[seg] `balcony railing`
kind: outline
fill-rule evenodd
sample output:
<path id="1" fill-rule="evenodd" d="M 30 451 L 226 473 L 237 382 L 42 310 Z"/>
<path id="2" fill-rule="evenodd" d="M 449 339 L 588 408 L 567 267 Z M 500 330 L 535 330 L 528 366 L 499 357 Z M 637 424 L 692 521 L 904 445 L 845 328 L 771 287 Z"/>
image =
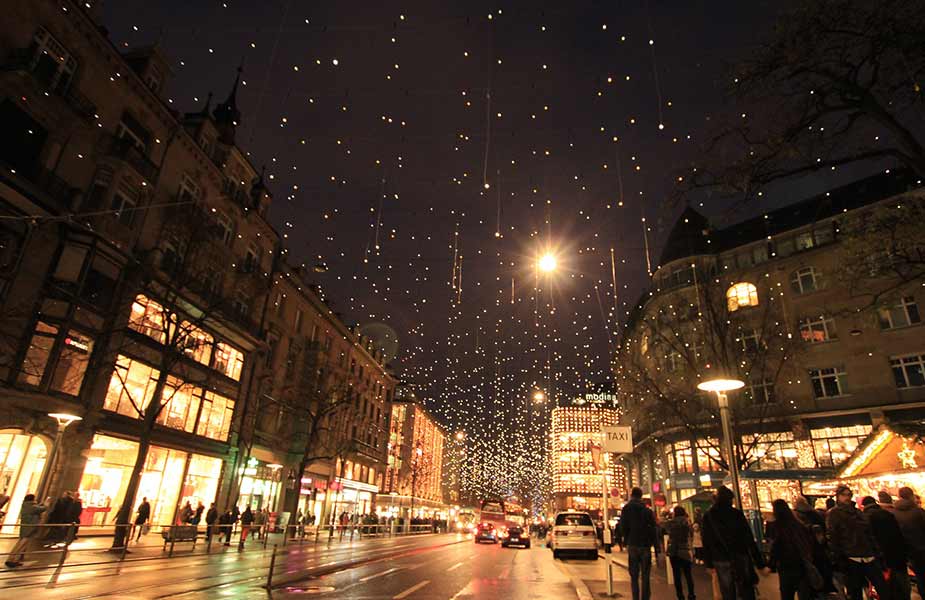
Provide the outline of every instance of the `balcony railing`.
<path id="1" fill-rule="evenodd" d="M 106 135 L 101 141 L 101 147 L 104 154 L 125 162 L 138 172 L 144 179 L 150 183 L 155 181 L 157 174 L 157 167 L 135 143 L 132 139 L 118 137 L 113 135 Z"/>
<path id="2" fill-rule="evenodd" d="M 97 110 L 96 105 L 78 91 L 74 85 L 62 85 L 60 78 L 56 78 L 54 73 L 48 73 L 35 69 L 34 53 L 28 48 L 14 49 L 0 65 L 0 70 L 18 72 L 28 74 L 39 88 L 64 100 L 74 112 L 83 118 L 89 120 L 95 118 Z"/>

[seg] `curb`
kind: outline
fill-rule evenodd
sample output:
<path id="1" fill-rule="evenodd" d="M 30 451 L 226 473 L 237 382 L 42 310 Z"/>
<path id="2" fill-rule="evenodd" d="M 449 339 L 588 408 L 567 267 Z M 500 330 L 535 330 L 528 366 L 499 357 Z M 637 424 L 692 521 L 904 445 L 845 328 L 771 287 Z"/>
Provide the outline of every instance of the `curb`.
<path id="1" fill-rule="evenodd" d="M 579 600 L 593 600 L 594 597 L 588 586 L 580 577 L 574 576 L 567 569 L 564 565 L 558 562 L 554 562 L 555 566 L 568 578 L 575 589 L 578 596 Z"/>

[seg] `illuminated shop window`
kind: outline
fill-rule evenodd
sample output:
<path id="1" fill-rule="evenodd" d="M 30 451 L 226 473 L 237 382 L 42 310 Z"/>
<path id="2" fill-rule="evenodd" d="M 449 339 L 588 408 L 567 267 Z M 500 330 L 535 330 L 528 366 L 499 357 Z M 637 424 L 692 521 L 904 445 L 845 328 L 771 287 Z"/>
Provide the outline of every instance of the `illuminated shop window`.
<path id="1" fill-rule="evenodd" d="M 728 312 L 733 312 L 745 307 L 758 306 L 759 302 L 756 285 L 746 282 L 742 282 L 734 284 L 728 288 L 726 294 Z"/>
<path id="2" fill-rule="evenodd" d="M 221 342 L 216 345 L 214 368 L 228 377 L 236 381 L 240 380 L 244 357 L 242 352 L 228 344 Z"/>

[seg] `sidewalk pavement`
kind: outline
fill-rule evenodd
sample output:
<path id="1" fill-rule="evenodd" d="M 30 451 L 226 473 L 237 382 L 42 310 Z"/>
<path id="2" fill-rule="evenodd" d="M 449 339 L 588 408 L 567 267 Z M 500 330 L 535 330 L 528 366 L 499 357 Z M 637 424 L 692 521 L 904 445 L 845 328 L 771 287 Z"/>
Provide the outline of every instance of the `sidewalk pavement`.
<path id="1" fill-rule="evenodd" d="M 111 530 L 108 535 L 80 535 L 69 545 L 65 565 L 94 564 L 117 561 L 121 558 L 121 551 L 108 552 L 113 540 Z M 347 543 L 354 541 L 389 538 L 389 536 L 350 536 L 348 532 L 342 538 L 337 532 L 330 538 L 328 530 L 322 528 L 316 539 L 315 530 L 307 531 L 305 536 L 285 539 L 282 533 L 273 533 L 266 536 L 266 550 L 272 549 L 275 544 L 279 547 L 336 543 Z M 211 555 L 239 551 L 240 532 L 236 530 L 231 539 L 230 546 L 223 546 L 224 535 L 213 534 L 211 546 L 206 543 L 205 532 L 201 530 L 194 547 L 192 542 L 175 542 L 174 557 L 205 555 L 207 551 Z M 152 531 L 140 537 L 140 541 L 131 540 L 126 555 L 127 560 L 167 558 L 170 550 L 170 543 L 165 544 L 160 532 Z M 63 544 L 31 547 L 27 559 L 27 567 L 38 568 L 57 565 L 62 556 Z M 253 529 L 243 547 L 244 552 L 264 550 L 264 539 L 258 539 Z M 0 562 L 4 561 L 18 538 L 3 535 L 0 539 Z M 418 537 L 402 535 L 394 537 Z"/>
<path id="2" fill-rule="evenodd" d="M 601 599 L 616 597 L 623 598 L 632 598 L 628 568 L 628 558 L 626 552 L 614 550 L 611 554 L 600 553 L 599 558 L 604 560 L 592 561 L 566 558 L 563 562 L 574 578 L 579 579 L 587 588 L 588 592 L 592 598 Z M 663 555 L 657 563 L 653 561 L 650 581 L 652 600 L 673 600 L 676 596 L 674 585 L 668 583 L 667 574 L 668 564 Z M 696 597 L 700 600 L 722 600 L 713 598 L 711 575 L 702 565 L 695 565 L 693 569 L 694 582 Z M 778 578 L 776 574 L 765 575 L 759 574 L 759 591 L 762 598 L 779 598 Z M 607 560 L 614 560 L 613 575 L 615 596 L 607 596 Z"/>

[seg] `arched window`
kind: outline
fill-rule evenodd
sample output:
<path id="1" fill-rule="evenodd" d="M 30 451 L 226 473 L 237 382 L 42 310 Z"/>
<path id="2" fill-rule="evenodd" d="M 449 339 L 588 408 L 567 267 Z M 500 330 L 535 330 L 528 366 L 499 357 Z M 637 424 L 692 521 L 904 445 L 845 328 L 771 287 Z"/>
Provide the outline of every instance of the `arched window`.
<path id="1" fill-rule="evenodd" d="M 741 282 L 734 284 L 728 288 L 726 294 L 728 311 L 733 312 L 741 308 L 753 306 L 757 306 L 759 302 L 756 285 L 746 282 Z"/>

